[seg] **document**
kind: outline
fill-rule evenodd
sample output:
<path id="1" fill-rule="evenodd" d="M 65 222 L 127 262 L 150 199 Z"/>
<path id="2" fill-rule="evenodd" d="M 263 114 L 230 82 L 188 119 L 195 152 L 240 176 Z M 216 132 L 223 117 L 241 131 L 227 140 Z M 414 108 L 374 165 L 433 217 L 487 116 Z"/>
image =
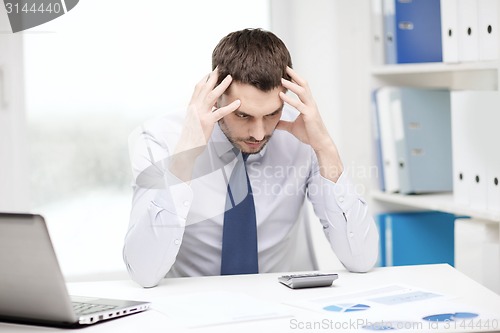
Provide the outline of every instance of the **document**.
<path id="1" fill-rule="evenodd" d="M 292 316 L 291 309 L 284 305 L 255 298 L 242 293 L 233 293 L 222 291 L 214 291 L 200 293 L 186 294 L 170 297 L 164 301 L 155 301 L 151 307 L 176 321 L 181 325 L 190 328 L 249 321 L 279 318 Z"/>
<path id="2" fill-rule="evenodd" d="M 338 327 L 347 331 L 394 330 L 401 332 L 467 332 L 491 330 L 499 326 L 498 315 L 490 313 L 479 307 L 466 304 L 456 297 L 405 285 L 386 285 L 373 289 L 342 295 L 334 295 L 296 302 L 291 305 L 308 309 L 320 313 L 331 320 Z"/>

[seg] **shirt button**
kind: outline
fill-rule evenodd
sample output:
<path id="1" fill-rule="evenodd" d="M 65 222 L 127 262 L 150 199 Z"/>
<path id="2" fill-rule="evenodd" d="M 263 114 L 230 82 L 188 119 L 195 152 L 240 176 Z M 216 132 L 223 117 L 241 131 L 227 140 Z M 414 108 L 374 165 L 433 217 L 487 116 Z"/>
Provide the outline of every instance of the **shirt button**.
<path id="1" fill-rule="evenodd" d="M 175 245 L 179 245 L 180 244 L 180 240 L 179 239 L 175 239 L 174 243 Z"/>
<path id="2" fill-rule="evenodd" d="M 353 238 L 354 237 L 354 233 L 352 232 L 350 232 L 349 235 L 350 238 Z"/>
<path id="3" fill-rule="evenodd" d="M 186 200 L 186 201 L 183 202 L 183 205 L 186 207 L 188 207 L 190 203 L 190 202 Z"/>
<path id="4" fill-rule="evenodd" d="M 340 196 L 338 199 L 339 202 L 342 203 L 344 202 L 344 196 Z"/>

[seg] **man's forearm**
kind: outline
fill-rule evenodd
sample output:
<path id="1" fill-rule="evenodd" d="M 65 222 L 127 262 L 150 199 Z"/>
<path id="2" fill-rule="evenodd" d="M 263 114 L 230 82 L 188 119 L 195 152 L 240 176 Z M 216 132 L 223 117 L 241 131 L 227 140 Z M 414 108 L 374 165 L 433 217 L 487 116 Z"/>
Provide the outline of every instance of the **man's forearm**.
<path id="1" fill-rule="evenodd" d="M 343 165 L 341 160 L 337 149 L 334 143 L 330 139 L 330 143 L 323 148 L 319 149 L 315 151 L 318 161 L 320 173 L 323 177 L 336 183 L 343 171 Z"/>

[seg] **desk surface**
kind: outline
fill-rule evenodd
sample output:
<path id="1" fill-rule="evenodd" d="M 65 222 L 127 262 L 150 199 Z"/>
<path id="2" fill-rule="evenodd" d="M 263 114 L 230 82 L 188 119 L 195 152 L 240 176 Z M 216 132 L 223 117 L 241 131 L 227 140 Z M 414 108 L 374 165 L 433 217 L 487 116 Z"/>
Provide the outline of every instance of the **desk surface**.
<path id="1" fill-rule="evenodd" d="M 166 279 L 156 288 L 144 289 L 131 281 L 116 281 L 69 283 L 68 287 L 71 294 L 95 297 L 124 298 L 152 301 L 154 305 L 179 296 L 222 291 L 231 294 L 245 294 L 253 298 L 285 307 L 291 316 L 269 319 L 234 323 L 196 328 L 187 328 L 185 324 L 178 322 L 154 307 L 146 312 L 125 317 L 84 328 L 84 332 L 179 332 L 183 331 L 200 332 L 259 332 L 336 331 L 331 319 L 338 323 L 340 317 L 326 313 L 321 313 L 292 305 L 297 302 L 347 294 L 389 285 L 404 285 L 456 297 L 456 301 L 473 308 L 487 309 L 497 319 L 488 323 L 488 327 L 479 325 L 473 328 L 459 327 L 444 330 L 433 327 L 419 327 L 418 332 L 433 331 L 459 332 L 476 331 L 500 331 L 500 296 L 467 277 L 448 265 L 423 265 L 381 268 L 377 268 L 368 273 L 360 274 L 339 271 L 339 278 L 332 287 L 292 290 L 278 283 L 277 278 L 280 274 L 270 274 L 185 278 Z M 0 323 L 0 332 L 60 332 L 62 329 Z M 365 332 L 371 332 L 358 326 L 350 325 L 349 329 L 355 328 Z"/>

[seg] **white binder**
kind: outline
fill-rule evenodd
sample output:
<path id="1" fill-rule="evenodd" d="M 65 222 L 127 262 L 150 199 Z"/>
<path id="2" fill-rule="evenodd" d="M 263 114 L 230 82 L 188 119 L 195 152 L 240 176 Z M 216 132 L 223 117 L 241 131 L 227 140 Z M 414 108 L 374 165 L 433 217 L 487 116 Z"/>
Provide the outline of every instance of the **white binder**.
<path id="1" fill-rule="evenodd" d="M 471 208 L 474 209 L 483 211 L 487 209 L 487 183 L 486 168 L 485 159 L 478 154 L 471 154 L 472 162 L 472 181 L 470 197 L 471 198 L 470 203 Z"/>
<path id="2" fill-rule="evenodd" d="M 500 214 L 500 163 L 498 153 L 494 156 L 498 159 L 495 161 L 489 161 L 487 168 L 486 175 L 487 191 L 487 207 L 488 211 L 493 213 Z M 499 142 L 498 134 L 496 142 Z"/>
<path id="3" fill-rule="evenodd" d="M 458 62 L 458 15 L 458 0 L 441 0 L 441 34 L 442 42 L 443 62 L 450 63 L 454 63 Z"/>
<path id="4" fill-rule="evenodd" d="M 499 29 L 498 18 L 498 0 L 477 0 L 478 10 L 479 47 L 479 60 L 493 60 L 498 58 L 499 38 L 498 27 Z"/>
<path id="5" fill-rule="evenodd" d="M 475 61 L 479 60 L 479 42 L 478 19 L 478 5 L 477 0 L 458 0 L 458 55 L 459 61 Z"/>
<path id="6" fill-rule="evenodd" d="M 491 98 L 487 98 L 484 103 L 488 106 L 487 113 L 482 125 L 483 131 L 488 138 L 486 140 L 487 144 L 485 148 L 486 152 L 486 175 L 487 197 L 487 211 L 496 214 L 500 214 L 500 151 L 498 144 L 500 141 L 500 133 L 498 126 L 500 123 L 500 92 L 489 92 L 488 94 Z"/>
<path id="7" fill-rule="evenodd" d="M 371 3 L 371 39 L 372 61 L 372 66 L 384 65 L 384 31 L 383 22 L 384 18 L 383 13 L 382 0 L 373 0 Z"/>
<path id="8" fill-rule="evenodd" d="M 489 191 L 495 192 L 496 188 L 489 189 L 488 171 L 491 168 L 497 170 L 494 163 L 500 158 L 500 151 L 497 146 L 498 140 L 498 129 L 495 128 L 500 120 L 500 94 L 495 91 L 461 91 L 452 93 L 452 129 L 454 180 L 454 195 L 457 203 L 464 204 L 468 201 L 471 208 L 479 210 L 487 210 L 489 201 L 488 196 Z M 459 181 L 458 174 L 463 172 L 463 181 Z M 492 201 L 491 205 L 496 204 Z M 494 201 L 492 196 L 490 200 Z"/>
<path id="9" fill-rule="evenodd" d="M 473 148 L 466 135 L 468 131 L 468 118 L 472 113 L 467 111 L 467 107 L 462 104 L 463 94 L 460 92 L 451 91 L 451 96 L 452 147 L 453 179 L 453 195 L 455 203 L 459 205 L 468 207 L 470 204 L 470 187 L 472 184 L 472 171 L 469 169 L 467 151 Z"/>
<path id="10" fill-rule="evenodd" d="M 498 129 L 498 124 L 500 124 L 500 93 L 496 91 L 490 92 L 476 92 L 478 99 L 476 102 L 476 107 L 473 111 L 480 117 L 478 127 L 480 144 L 479 151 L 483 154 L 482 158 L 485 162 L 484 171 L 485 175 L 486 199 L 486 208 L 488 212 L 496 213 L 500 212 L 500 150 L 497 145 L 500 141 L 500 133 Z M 477 203 L 475 206 L 483 206 Z"/>
<path id="11" fill-rule="evenodd" d="M 393 64 L 397 63 L 396 44 L 397 43 L 396 39 L 395 8 L 395 0 L 382 0 L 382 10 L 384 21 L 383 20 L 384 42 L 384 64 Z"/>
<path id="12" fill-rule="evenodd" d="M 396 147 L 394 137 L 394 132 L 392 124 L 391 109 L 393 106 L 394 96 L 397 92 L 397 88 L 389 87 L 383 87 L 378 90 L 376 98 L 379 118 L 380 136 L 382 152 L 383 166 L 383 170 L 385 185 L 385 191 L 391 193 L 399 191 L 399 182 L 397 164 Z"/>

